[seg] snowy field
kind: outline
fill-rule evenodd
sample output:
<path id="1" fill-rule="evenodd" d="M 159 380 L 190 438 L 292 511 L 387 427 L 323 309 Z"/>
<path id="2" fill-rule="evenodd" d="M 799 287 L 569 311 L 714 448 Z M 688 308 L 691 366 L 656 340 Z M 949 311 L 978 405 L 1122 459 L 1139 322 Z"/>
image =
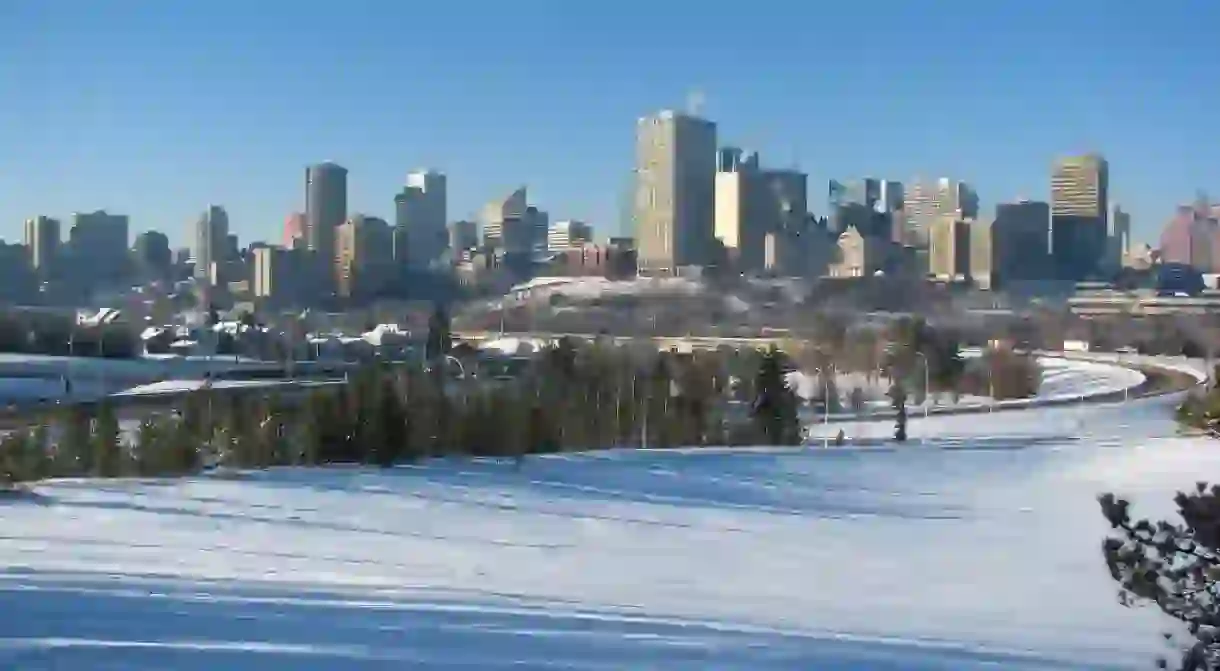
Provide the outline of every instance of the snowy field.
<path id="1" fill-rule="evenodd" d="M 1140 512 L 1165 512 L 1171 493 L 1200 479 L 1220 480 L 1220 444 L 1174 436 L 1173 396 L 1116 404 L 911 419 L 912 435 L 923 437 L 898 448 L 878 440 L 839 449 L 632 451 L 530 458 L 520 471 L 500 462 L 444 462 L 383 472 L 362 469 L 284 470 L 235 478 L 170 482 L 61 482 L 38 487 L 37 497 L 0 502 L 0 669 L 322 670 L 347 669 L 807 670 L 812 669 L 1145 669 L 1160 645 L 1161 617 L 1119 607 L 1098 548 L 1106 527 L 1093 498 L 1101 490 L 1133 495 Z"/>

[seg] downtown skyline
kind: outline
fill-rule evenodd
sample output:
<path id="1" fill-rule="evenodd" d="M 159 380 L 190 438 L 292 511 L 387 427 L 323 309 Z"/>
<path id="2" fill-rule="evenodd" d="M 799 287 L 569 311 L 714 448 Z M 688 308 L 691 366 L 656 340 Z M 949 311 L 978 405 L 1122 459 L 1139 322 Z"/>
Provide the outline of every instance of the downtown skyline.
<path id="1" fill-rule="evenodd" d="M 14 82 L 22 104 L 0 112 L 0 238 L 19 239 L 24 218 L 101 209 L 130 215 L 133 232 L 157 228 L 186 245 L 191 223 L 208 203 L 224 205 L 240 238 L 276 240 L 287 214 L 304 209 L 301 170 L 326 158 L 349 168 L 349 211 L 391 218 L 394 198 L 410 170 L 431 166 L 449 175 L 449 219 L 473 216 L 486 201 L 523 183 L 554 216 L 589 221 L 603 235 L 621 232 L 619 209 L 632 174 L 634 120 L 664 107 L 681 109 L 690 90 L 706 94 L 705 116 L 719 123 L 721 142 L 756 149 L 778 167 L 797 166 L 809 174 L 810 210 L 825 215 L 825 182 L 868 175 L 901 180 L 948 175 L 976 185 L 987 213 L 996 203 L 1020 198 L 1048 200 L 1050 167 L 1057 156 L 1099 150 L 1114 166 L 1111 199 L 1132 213 L 1135 239 L 1151 242 L 1176 205 L 1220 181 L 1220 171 L 1206 155 L 1206 110 L 1217 93 L 1186 85 L 1218 47 L 1192 42 L 1160 54 L 1185 7 L 1172 8 L 1151 20 L 1125 7 L 1094 18 L 1095 1 L 1029 13 L 1058 26 L 1039 38 L 1033 20 L 1007 4 L 939 29 L 980 29 L 1004 17 L 1006 27 L 966 59 L 958 43 L 902 60 L 893 45 L 867 53 L 828 33 L 826 45 L 842 43 L 837 60 L 856 58 L 863 82 L 804 58 L 793 64 L 794 47 L 755 45 L 764 79 L 679 35 L 670 48 L 658 42 L 677 17 L 665 16 L 633 38 L 643 49 L 626 50 L 549 3 L 528 3 L 508 24 L 525 35 L 552 35 L 572 57 L 559 62 L 540 47 L 497 60 L 478 49 L 457 53 L 454 16 L 434 7 L 412 20 L 437 22 L 437 32 L 378 47 L 389 32 L 360 8 L 390 8 L 386 3 L 360 2 L 346 15 L 283 18 L 283 28 L 315 35 L 328 22 L 340 36 L 367 31 L 367 40 L 345 58 L 343 49 L 321 48 L 315 72 L 264 44 L 272 22 L 225 0 L 206 8 L 178 7 L 178 18 L 198 21 L 192 29 L 166 19 L 175 12 L 120 2 L 109 18 L 84 5 L 46 7 L 18 0 L 0 51 L 20 50 L 21 59 L 0 58 L 0 80 Z M 1039 41 L 1094 19 L 1111 29 L 1105 44 L 1052 77 L 1036 81 Z M 209 61 L 184 38 L 224 17 L 240 25 L 227 52 Z M 382 79 L 402 60 L 431 55 L 430 69 L 390 92 Z M 121 22 L 136 39 L 105 46 L 84 27 L 104 20 Z M 869 31 L 899 35 L 912 10 L 896 6 Z M 322 94 L 315 105 L 296 105 L 291 94 L 312 82 Z M 693 21 L 692 32 L 735 23 L 721 16 Z M 507 18 L 497 10 L 473 23 L 476 34 Z M 941 92 L 955 70 L 963 93 L 946 100 Z M 671 67 L 657 68 L 650 60 L 681 48 Z M 622 25 L 623 17 L 601 17 L 607 31 Z M 835 8 L 836 18 L 847 21 L 856 8 Z M 924 13 L 928 22 L 952 8 L 941 7 Z"/>

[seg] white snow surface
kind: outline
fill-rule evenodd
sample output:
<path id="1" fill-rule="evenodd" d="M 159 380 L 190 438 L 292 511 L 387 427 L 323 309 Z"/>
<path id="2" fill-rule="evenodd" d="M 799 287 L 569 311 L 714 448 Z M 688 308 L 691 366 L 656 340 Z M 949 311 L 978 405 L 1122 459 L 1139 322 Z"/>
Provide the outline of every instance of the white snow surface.
<path id="1" fill-rule="evenodd" d="M 747 669 L 1144 669 L 1162 645 L 1159 632 L 1169 624 L 1153 611 L 1120 608 L 1099 550 L 1106 529 L 1094 496 L 1109 490 L 1134 497 L 1137 513 L 1165 514 L 1173 492 L 1200 480 L 1220 480 L 1220 450 L 1214 441 L 1174 436 L 1173 395 L 1130 402 L 911 419 L 913 440 L 899 447 L 879 439 L 839 448 L 629 451 L 528 458 L 520 470 L 502 462 L 445 460 L 387 471 L 364 469 L 291 470 L 175 481 L 61 481 L 37 486 L 36 495 L 0 501 L 0 669 L 328 669 Z"/>
<path id="2" fill-rule="evenodd" d="M 1008 399 L 993 403 L 997 407 L 1011 408 L 1102 395 L 1136 387 L 1147 379 L 1140 370 L 1103 361 L 1062 358 L 1054 356 L 1040 356 L 1037 361 L 1041 369 L 1041 381 L 1037 394 L 1030 399 Z M 886 396 L 889 386 L 888 379 L 857 373 L 836 373 L 834 382 L 844 403 L 854 388 L 861 388 L 872 410 L 885 410 L 890 406 Z M 922 403 L 909 403 L 907 408 L 920 413 L 926 404 L 931 409 L 948 409 L 992 404 L 990 398 L 963 394 L 955 402 L 946 394 L 932 394 Z M 796 395 L 806 400 L 821 396 L 819 375 L 794 370 L 786 376 Z"/>
<path id="3" fill-rule="evenodd" d="M 207 388 L 219 390 L 262 388 L 271 389 L 290 387 L 311 387 L 343 384 L 343 380 L 286 380 L 282 379 L 224 380 L 188 379 L 176 379 L 156 382 L 131 388 L 112 395 L 116 397 L 139 396 L 152 396 L 190 392 Z"/>

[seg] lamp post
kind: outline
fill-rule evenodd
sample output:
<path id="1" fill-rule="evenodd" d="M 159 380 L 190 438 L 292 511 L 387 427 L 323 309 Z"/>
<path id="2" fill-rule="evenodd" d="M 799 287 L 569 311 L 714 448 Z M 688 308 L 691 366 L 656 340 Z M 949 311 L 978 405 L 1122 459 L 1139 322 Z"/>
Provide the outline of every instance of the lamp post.
<path id="1" fill-rule="evenodd" d="M 930 370 L 928 360 L 924 352 L 916 351 L 915 356 L 922 360 L 923 364 L 924 382 L 925 381 L 923 403 L 925 420 L 929 415 L 930 387 Z"/>
<path id="2" fill-rule="evenodd" d="M 814 369 L 822 380 L 823 384 L 823 413 L 824 435 L 824 448 L 829 448 L 829 434 L 825 432 L 829 430 L 829 405 L 830 401 L 829 394 L 829 381 L 826 377 L 822 368 L 818 367 Z M 830 363 L 829 368 L 832 375 L 834 370 L 834 365 Z"/>

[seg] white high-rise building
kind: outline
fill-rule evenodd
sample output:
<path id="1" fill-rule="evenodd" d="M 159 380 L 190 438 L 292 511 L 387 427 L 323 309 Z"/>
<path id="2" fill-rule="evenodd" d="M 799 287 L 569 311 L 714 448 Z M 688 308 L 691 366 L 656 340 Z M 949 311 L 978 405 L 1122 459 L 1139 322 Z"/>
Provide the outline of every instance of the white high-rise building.
<path id="1" fill-rule="evenodd" d="M 214 263 L 218 269 L 226 261 L 225 254 L 229 232 L 229 222 L 227 214 L 222 206 L 210 205 L 200 216 L 195 225 L 194 235 L 195 245 L 193 250 L 195 259 L 194 276 L 201 280 L 208 281 L 215 280 Z"/>
<path id="2" fill-rule="evenodd" d="M 639 120 L 637 124 L 635 181 L 633 212 L 638 261 L 641 272 L 662 274 L 673 273 L 683 266 L 704 264 L 708 261 L 715 234 L 715 198 L 717 163 L 716 124 L 701 118 L 668 110 Z"/>

